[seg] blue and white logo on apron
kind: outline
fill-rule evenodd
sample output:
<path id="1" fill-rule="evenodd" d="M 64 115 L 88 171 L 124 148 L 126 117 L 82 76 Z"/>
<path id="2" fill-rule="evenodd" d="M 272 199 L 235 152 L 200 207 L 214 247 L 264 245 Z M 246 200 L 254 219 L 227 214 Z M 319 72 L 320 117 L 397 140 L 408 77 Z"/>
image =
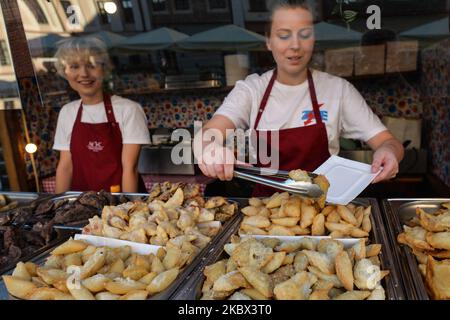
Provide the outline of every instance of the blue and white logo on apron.
<path id="1" fill-rule="evenodd" d="M 304 121 L 304 125 L 306 126 L 311 124 L 315 118 L 313 111 L 314 110 L 305 110 L 307 111 L 303 111 L 302 114 L 301 120 Z M 320 112 L 322 120 L 322 121 L 327 122 L 328 120 L 328 111 L 324 111 L 326 110 Z M 318 105 L 320 109 L 324 105 L 324 103 Z"/>

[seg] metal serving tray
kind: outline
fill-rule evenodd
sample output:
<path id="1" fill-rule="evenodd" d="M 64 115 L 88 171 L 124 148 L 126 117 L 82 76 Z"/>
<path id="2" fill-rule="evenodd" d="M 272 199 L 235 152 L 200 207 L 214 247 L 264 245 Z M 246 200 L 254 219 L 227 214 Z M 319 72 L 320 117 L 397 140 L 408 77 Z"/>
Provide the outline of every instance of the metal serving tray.
<path id="1" fill-rule="evenodd" d="M 386 199 L 382 201 L 382 204 L 385 215 L 386 223 L 391 226 L 388 230 L 395 261 L 399 268 L 400 274 L 406 290 L 408 300 L 429 300 L 430 298 L 427 292 L 426 287 L 418 267 L 418 263 L 413 253 L 406 245 L 402 245 L 397 242 L 397 235 L 403 232 L 403 226 L 416 215 L 417 206 L 427 212 L 432 212 L 437 210 L 442 203 L 449 202 L 450 198 L 434 199 Z"/>
<path id="2" fill-rule="evenodd" d="M 17 201 L 19 205 L 22 205 L 30 203 L 40 197 L 40 193 L 24 192 L 0 192 L 0 194 L 5 196 L 9 202 Z"/>
<path id="3" fill-rule="evenodd" d="M 18 259 L 18 260 L 6 265 L 0 269 L 0 275 L 12 274 L 13 271 L 17 263 L 21 261 L 24 262 L 33 261 L 33 262 L 39 259 L 43 256 L 47 257 L 51 250 L 55 247 L 66 241 L 70 235 L 69 233 L 64 233 L 64 234 L 56 238 L 43 247 L 39 249 L 35 252 L 27 256 Z M 5 300 L 4 295 L 4 291 L 8 295 L 2 279 L 0 279 L 0 300 Z"/>
<path id="4" fill-rule="evenodd" d="M 43 201 L 50 199 L 53 195 L 41 193 L 23 192 L 1 192 L 1 194 L 6 196 L 8 200 L 13 201 L 18 201 L 19 203 L 18 207 L 22 207 L 27 206 L 33 203 L 36 205 Z M 45 251 L 68 238 L 71 232 L 58 232 L 58 236 L 46 245 L 41 248 L 35 252 L 31 254 L 18 259 L 18 260 L 0 267 L 0 274 L 2 274 L 16 265 L 17 262 L 22 261 L 28 261 L 34 257 Z M 9 210 L 0 213 L 0 215 L 5 214 L 11 211 Z"/>
<path id="5" fill-rule="evenodd" d="M 0 194 L 5 196 L 9 202 L 7 203 L 16 201 L 19 203 L 18 204 L 15 208 L 0 212 L 0 215 L 5 214 L 17 208 L 27 206 L 32 204 L 37 205 L 41 202 L 51 198 L 54 195 L 44 193 L 24 192 L 0 192 Z"/>
<path id="6" fill-rule="evenodd" d="M 28 262 L 41 263 L 48 257 L 53 249 L 67 240 L 67 238 L 58 238 L 50 242 L 47 246 L 46 246 L 34 253 L 32 257 L 21 259 L 12 265 L 9 266 L 9 268 L 0 272 L 1 275 L 11 275 L 15 269 L 16 263 L 20 261 L 24 262 Z M 2 278 L 0 278 L 0 300 L 17 300 L 16 298 L 11 296 L 8 292 Z"/>
<path id="7" fill-rule="evenodd" d="M 381 212 L 376 199 L 368 198 L 359 198 L 352 201 L 353 204 L 366 206 L 371 205 L 372 207 L 371 221 L 373 226 L 370 239 L 372 243 L 378 243 L 382 244 L 382 252 L 380 257 L 382 269 L 391 271 L 389 276 L 381 281 L 386 293 L 387 300 L 405 300 L 404 288 L 401 284 L 397 269 L 393 261 L 390 245 L 384 225 L 382 221 Z M 220 260 L 228 257 L 223 248 L 226 243 L 228 243 L 232 235 L 237 234 L 242 217 L 241 219 L 234 222 L 233 226 L 224 234 L 221 240 L 217 242 L 215 250 L 211 252 L 205 260 L 198 267 L 193 274 L 191 279 L 184 284 L 171 298 L 175 300 L 196 300 L 200 298 L 202 285 L 205 280 L 203 273 L 204 268 Z"/>
<path id="8" fill-rule="evenodd" d="M 242 219 L 242 216 L 240 212 L 241 205 L 246 202 L 241 199 L 227 198 L 228 201 L 236 202 L 238 205 L 238 213 L 224 223 L 221 229 L 218 233 L 206 247 L 201 250 L 190 264 L 184 268 L 175 281 L 164 291 L 149 298 L 149 300 L 169 300 L 171 296 L 185 281 L 189 280 L 193 272 L 197 269 L 199 264 L 202 264 L 205 259 L 214 251 L 217 246 L 216 243 L 222 240 L 223 236 L 228 232 L 231 227 Z M 31 261 L 37 264 L 42 264 L 49 255 L 52 250 L 57 244 L 54 244 L 53 246 L 45 251 L 40 252 L 40 254 L 36 253 L 33 259 L 25 260 L 19 260 L 22 261 Z M 3 281 L 0 278 L 0 300 L 11 299 L 17 299 L 9 295 Z M 12 274 L 15 267 L 14 265 L 2 274 Z M 72 197 L 75 195 L 64 195 L 67 197 Z M 139 197 L 143 195 L 135 194 Z M 62 243 L 64 241 L 60 241 L 58 244 Z"/>

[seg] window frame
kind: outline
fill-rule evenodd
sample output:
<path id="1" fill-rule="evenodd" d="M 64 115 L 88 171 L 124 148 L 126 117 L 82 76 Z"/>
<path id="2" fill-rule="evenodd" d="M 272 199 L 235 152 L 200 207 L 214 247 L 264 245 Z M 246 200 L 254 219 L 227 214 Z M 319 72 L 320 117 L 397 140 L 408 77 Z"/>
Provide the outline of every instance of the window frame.
<path id="1" fill-rule="evenodd" d="M 229 0 L 224 0 L 225 2 L 225 8 L 211 8 L 210 2 L 214 0 L 206 0 L 207 6 L 207 11 L 210 12 L 214 12 L 212 13 L 219 12 L 229 12 L 230 8 L 230 5 Z"/>
<path id="2" fill-rule="evenodd" d="M 134 25 L 136 22 L 133 7 L 134 9 L 132 0 L 120 0 L 120 4 L 122 12 L 124 23 L 130 25 Z M 130 12 L 131 14 L 132 21 L 127 21 L 128 14 L 125 12 Z M 124 6 L 124 2 L 128 2 L 132 5 L 130 7 L 126 7 Z"/>
<path id="3" fill-rule="evenodd" d="M 6 39 L 0 39 L 0 67 L 7 67 L 12 66 L 12 58 L 10 54 L 10 52 L 7 41 Z M 4 64 L 2 61 L 3 59 L 5 62 Z"/>
<path id="4" fill-rule="evenodd" d="M 189 3 L 189 9 L 184 10 L 180 10 L 176 8 L 176 0 L 172 0 L 172 4 L 173 12 L 177 14 L 180 14 L 193 13 L 193 4 L 191 0 L 183 0 L 186 1 Z"/>
<path id="5" fill-rule="evenodd" d="M 104 0 L 96 0 L 96 7 L 98 11 L 99 17 L 99 21 L 101 26 L 110 25 L 112 22 L 110 15 L 108 14 L 104 8 L 104 4 L 108 1 Z M 103 18 L 105 15 L 106 17 L 107 22 L 105 22 L 104 23 Z M 101 8 L 100 5 L 100 4 L 102 4 Z M 104 13 L 102 11 L 103 9 Z"/>
<path id="6" fill-rule="evenodd" d="M 153 0 L 148 0 L 149 7 L 151 14 L 156 15 L 168 14 L 170 13 L 169 8 L 169 0 L 164 0 L 165 4 L 165 10 L 159 10 L 155 11 L 153 5 Z"/>
<path id="7" fill-rule="evenodd" d="M 44 10 L 40 4 L 38 0 L 24 0 L 23 2 L 26 6 L 32 13 L 35 18 L 36 18 L 36 22 L 40 25 L 42 25 L 49 26 L 50 24 L 49 20 Z M 42 16 L 40 17 L 44 17 L 45 21 L 46 22 L 40 22 L 39 19 L 38 12 L 37 12 L 35 11 L 39 11 L 39 13 L 42 13 Z"/>

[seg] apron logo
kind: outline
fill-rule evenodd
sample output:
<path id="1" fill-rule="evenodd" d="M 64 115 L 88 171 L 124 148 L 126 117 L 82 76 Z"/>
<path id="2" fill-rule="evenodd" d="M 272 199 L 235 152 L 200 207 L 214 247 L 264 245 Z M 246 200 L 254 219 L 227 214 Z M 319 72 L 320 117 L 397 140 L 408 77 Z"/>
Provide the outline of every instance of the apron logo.
<path id="1" fill-rule="evenodd" d="M 102 151 L 104 148 L 104 146 L 102 146 L 102 142 L 94 141 L 93 142 L 89 142 L 88 146 L 86 147 L 90 150 L 97 153 Z"/>
<path id="2" fill-rule="evenodd" d="M 302 111 L 302 116 L 301 120 L 305 121 L 304 122 L 305 127 L 306 126 L 312 123 L 312 122 L 315 118 L 314 115 L 313 110 Z M 320 111 L 322 121 L 328 121 L 328 111 Z M 319 104 L 319 108 L 320 108 L 325 104 L 321 103 L 323 104 Z"/>

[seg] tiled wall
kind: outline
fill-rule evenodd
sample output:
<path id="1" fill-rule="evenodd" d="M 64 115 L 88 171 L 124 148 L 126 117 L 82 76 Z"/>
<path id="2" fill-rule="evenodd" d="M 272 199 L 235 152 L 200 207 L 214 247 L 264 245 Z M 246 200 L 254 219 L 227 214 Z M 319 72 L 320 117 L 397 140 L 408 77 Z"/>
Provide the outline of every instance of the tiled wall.
<path id="1" fill-rule="evenodd" d="M 412 118 L 418 118 L 422 116 L 423 112 L 422 102 L 420 98 L 420 82 L 414 77 L 406 77 L 400 74 L 395 75 L 390 75 L 385 78 L 376 78 L 364 80 L 359 80 L 354 82 L 355 86 L 365 99 L 368 104 L 379 117 L 388 116 Z"/>
<path id="2" fill-rule="evenodd" d="M 123 95 L 128 98 L 138 102 L 143 106 L 149 122 L 149 128 L 165 127 L 169 128 L 182 127 L 191 127 L 196 120 L 205 121 L 211 118 L 227 94 L 226 90 L 216 89 L 200 89 L 191 91 L 145 94 Z M 374 79 L 359 81 L 354 83 L 357 88 L 366 99 L 369 105 L 380 116 L 386 115 L 401 116 L 422 116 L 422 107 L 418 89 L 419 83 L 408 81 L 402 78 L 392 77 L 384 79 Z M 47 97 L 45 107 L 41 108 L 37 106 L 27 112 L 33 136 L 39 147 L 37 158 L 40 176 L 44 177 L 54 174 L 57 162 L 57 153 L 51 150 L 59 107 L 68 101 L 67 96 Z M 30 163 L 27 169 L 30 176 L 32 171 Z"/>
<path id="3" fill-rule="evenodd" d="M 424 50 L 422 56 L 422 98 L 424 109 L 424 119 L 426 120 L 424 130 L 431 153 L 431 163 L 432 171 L 443 181 L 450 187 L 450 38 Z"/>

